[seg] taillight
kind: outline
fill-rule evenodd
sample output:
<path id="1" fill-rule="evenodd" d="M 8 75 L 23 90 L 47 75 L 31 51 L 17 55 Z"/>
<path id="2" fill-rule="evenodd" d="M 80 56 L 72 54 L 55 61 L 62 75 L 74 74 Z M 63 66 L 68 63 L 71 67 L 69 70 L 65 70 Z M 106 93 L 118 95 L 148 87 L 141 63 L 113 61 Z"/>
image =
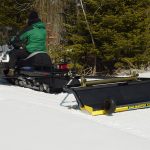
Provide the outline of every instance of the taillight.
<path id="1" fill-rule="evenodd" d="M 63 70 L 68 70 L 68 64 L 58 64 L 58 69 Z"/>

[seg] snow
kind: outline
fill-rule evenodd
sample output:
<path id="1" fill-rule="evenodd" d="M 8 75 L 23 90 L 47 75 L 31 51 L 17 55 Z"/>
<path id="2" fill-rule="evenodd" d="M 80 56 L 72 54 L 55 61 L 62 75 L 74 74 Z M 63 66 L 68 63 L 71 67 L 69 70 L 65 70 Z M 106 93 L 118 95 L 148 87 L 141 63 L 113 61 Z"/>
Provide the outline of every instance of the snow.
<path id="1" fill-rule="evenodd" d="M 150 73 L 148 72 L 142 72 L 144 73 L 140 73 L 139 76 L 142 78 L 149 78 L 150 77 Z"/>
<path id="2" fill-rule="evenodd" d="M 118 150 L 149 150 L 150 138 L 150 109 L 142 109 L 130 111 L 119 113 L 115 113 L 111 116 L 102 115 L 100 116 L 92 116 L 74 107 L 77 105 L 73 94 L 67 95 L 67 93 L 53 94 L 48 94 L 36 91 L 30 89 L 13 86 L 8 84 L 1 80 L 0 81 L 0 150 L 78 150 L 83 149 L 90 150 L 94 149 L 95 150 L 111 150 L 109 149 Z M 150 73 L 144 73 L 140 76 L 150 77 Z M 69 106 L 73 106 L 72 110 Z"/>

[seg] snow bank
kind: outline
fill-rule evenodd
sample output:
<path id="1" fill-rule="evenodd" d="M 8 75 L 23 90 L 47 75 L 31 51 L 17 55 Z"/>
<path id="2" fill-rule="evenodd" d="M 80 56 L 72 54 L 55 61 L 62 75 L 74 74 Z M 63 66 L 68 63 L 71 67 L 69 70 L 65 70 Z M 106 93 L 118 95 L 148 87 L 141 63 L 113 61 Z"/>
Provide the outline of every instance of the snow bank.
<path id="1" fill-rule="evenodd" d="M 112 150 L 124 150 L 128 149 L 137 150 L 149 150 L 150 136 L 150 109 L 143 109 L 118 113 L 113 114 L 113 116 L 97 116 L 93 117 L 77 109 L 71 109 L 67 106 L 77 106 L 75 99 L 73 95 L 68 95 L 68 97 L 66 93 L 56 94 L 49 94 L 43 93 L 29 89 L 7 85 L 8 84 L 0 80 L 0 149 L 3 150 L 71 150 L 77 150 L 83 149 L 90 150 L 94 149 L 95 150 Z"/>

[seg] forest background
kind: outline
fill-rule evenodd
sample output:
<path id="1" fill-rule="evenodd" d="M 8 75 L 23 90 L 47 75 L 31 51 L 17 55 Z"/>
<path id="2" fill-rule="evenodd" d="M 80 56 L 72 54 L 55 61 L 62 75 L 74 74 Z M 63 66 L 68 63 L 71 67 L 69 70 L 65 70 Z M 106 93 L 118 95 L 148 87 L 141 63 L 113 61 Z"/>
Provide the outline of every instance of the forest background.
<path id="1" fill-rule="evenodd" d="M 47 45 L 48 51 L 54 63 L 57 63 L 63 60 L 70 62 L 70 66 L 78 69 L 79 73 L 83 73 L 86 69 L 92 73 L 105 72 L 113 73 L 114 71 L 122 69 L 139 68 L 137 69 L 149 67 L 150 61 L 150 0 L 1 0 L 0 13 L 0 44 L 7 43 L 8 39 L 22 29 L 26 23 L 29 10 L 34 9 L 38 11 L 41 18 L 46 24 L 47 30 Z"/>

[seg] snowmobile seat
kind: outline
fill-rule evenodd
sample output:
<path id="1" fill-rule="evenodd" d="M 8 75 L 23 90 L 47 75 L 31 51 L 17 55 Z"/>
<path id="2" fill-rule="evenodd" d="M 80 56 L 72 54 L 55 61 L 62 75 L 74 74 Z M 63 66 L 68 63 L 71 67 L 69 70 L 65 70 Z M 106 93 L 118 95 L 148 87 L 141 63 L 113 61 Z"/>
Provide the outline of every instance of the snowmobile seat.
<path id="1" fill-rule="evenodd" d="M 17 65 L 19 68 L 22 67 L 26 66 L 27 67 L 37 67 L 35 68 L 39 67 L 43 68 L 50 67 L 52 66 L 52 62 L 49 56 L 46 52 L 38 51 L 39 52 L 35 52 L 31 54 L 26 58 L 18 61 Z"/>

